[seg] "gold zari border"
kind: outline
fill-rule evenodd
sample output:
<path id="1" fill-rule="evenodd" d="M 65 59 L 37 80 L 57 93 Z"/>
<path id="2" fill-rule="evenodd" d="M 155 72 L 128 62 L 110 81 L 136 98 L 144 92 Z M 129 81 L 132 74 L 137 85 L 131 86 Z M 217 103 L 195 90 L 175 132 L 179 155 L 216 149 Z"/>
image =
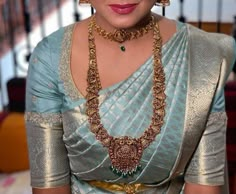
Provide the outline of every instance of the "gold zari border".
<path id="1" fill-rule="evenodd" d="M 57 124 L 61 124 L 62 122 L 62 117 L 60 113 L 42 113 L 30 112 L 26 112 L 25 115 L 25 121 L 27 122 L 31 122 L 35 124 L 51 124 L 49 125 Z"/>
<path id="2" fill-rule="evenodd" d="M 66 94 L 73 100 L 74 100 L 78 99 L 82 97 L 80 93 L 78 91 L 73 81 L 73 79 L 70 70 L 70 65 L 71 61 L 70 57 L 71 53 L 72 39 L 73 31 L 75 24 L 73 24 L 65 28 L 64 36 L 62 42 L 61 56 L 59 66 L 59 71 L 60 77 L 62 81 L 64 88 Z"/>

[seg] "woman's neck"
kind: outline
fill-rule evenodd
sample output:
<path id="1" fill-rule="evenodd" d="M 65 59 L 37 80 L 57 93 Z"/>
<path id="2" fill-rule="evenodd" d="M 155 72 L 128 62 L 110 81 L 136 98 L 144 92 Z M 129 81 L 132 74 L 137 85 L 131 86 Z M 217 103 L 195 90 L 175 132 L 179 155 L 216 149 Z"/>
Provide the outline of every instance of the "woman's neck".
<path id="1" fill-rule="evenodd" d="M 96 24 L 98 25 L 106 31 L 109 32 L 114 32 L 114 31 L 119 29 L 119 30 L 123 29 L 124 30 L 130 31 L 134 31 L 139 29 L 146 25 L 150 22 L 152 14 L 152 12 L 149 13 L 140 20 L 139 22 L 132 26 L 127 28 L 118 28 L 114 26 L 110 23 L 104 18 L 100 15 L 95 13 Z"/>

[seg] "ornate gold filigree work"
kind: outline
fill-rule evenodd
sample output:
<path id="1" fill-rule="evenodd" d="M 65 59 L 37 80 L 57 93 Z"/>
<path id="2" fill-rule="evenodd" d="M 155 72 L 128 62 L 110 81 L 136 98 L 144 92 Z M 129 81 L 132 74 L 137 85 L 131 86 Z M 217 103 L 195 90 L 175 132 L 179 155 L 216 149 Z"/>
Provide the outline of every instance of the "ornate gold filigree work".
<path id="1" fill-rule="evenodd" d="M 92 18 L 94 25 L 94 30 L 101 36 L 106 39 L 120 43 L 131 40 L 139 38 L 143 36 L 149 32 L 153 29 L 153 23 L 151 17 L 146 21 L 138 26 L 140 26 L 137 30 L 132 31 L 128 31 L 123 29 L 118 29 L 113 32 L 107 32 L 98 25 L 97 25 L 95 21 L 95 17 Z"/>
<path id="2" fill-rule="evenodd" d="M 91 131 L 95 134 L 96 138 L 101 142 L 104 147 L 107 147 L 111 161 L 111 168 L 113 172 L 119 175 L 123 175 L 125 177 L 134 173 L 140 169 L 140 162 L 144 149 L 148 147 L 151 142 L 155 140 L 155 138 L 160 132 L 161 126 L 163 125 L 165 113 L 165 100 L 166 96 L 164 92 L 165 90 L 165 76 L 161 61 L 161 54 L 162 40 L 160 34 L 158 23 L 155 20 L 153 15 L 152 20 L 153 40 L 153 53 L 154 57 L 153 72 L 153 114 L 150 125 L 145 131 L 139 138 L 126 137 L 116 137 L 110 136 L 105 128 L 101 122 L 101 119 L 99 113 L 99 99 L 98 101 L 99 94 L 99 90 L 102 89 L 97 66 L 96 50 L 95 39 L 93 33 L 94 28 L 95 24 L 94 15 L 90 21 L 88 31 L 89 33 L 88 37 L 89 45 L 89 66 L 87 79 L 88 85 L 87 89 L 86 102 L 87 110 L 86 112 L 90 126 Z"/>

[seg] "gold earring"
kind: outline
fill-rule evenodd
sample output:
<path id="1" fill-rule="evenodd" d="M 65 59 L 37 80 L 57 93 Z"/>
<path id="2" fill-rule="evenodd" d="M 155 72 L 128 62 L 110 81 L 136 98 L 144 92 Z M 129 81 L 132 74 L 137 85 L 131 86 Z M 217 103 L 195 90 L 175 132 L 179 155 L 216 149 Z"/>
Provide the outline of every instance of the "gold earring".
<path id="1" fill-rule="evenodd" d="M 90 3 L 89 0 L 79 0 L 79 4 L 89 4 Z"/>
<path id="2" fill-rule="evenodd" d="M 170 0 L 157 0 L 155 4 L 157 6 L 162 6 L 163 7 L 171 5 L 170 4 Z"/>

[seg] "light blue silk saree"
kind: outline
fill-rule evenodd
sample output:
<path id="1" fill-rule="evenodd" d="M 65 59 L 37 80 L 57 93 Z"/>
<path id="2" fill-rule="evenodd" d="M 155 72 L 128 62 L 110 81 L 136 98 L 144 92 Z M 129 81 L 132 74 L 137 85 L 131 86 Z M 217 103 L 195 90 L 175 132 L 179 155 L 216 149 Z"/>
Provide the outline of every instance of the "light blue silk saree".
<path id="1" fill-rule="evenodd" d="M 63 28 L 43 40 L 36 48 L 31 58 L 27 82 L 26 111 L 26 118 L 31 168 L 32 186 L 41 188 L 56 187 L 71 183 L 72 193 L 92 193 L 99 194 L 112 192 L 92 186 L 87 182 L 93 180 L 114 183 L 143 183 L 151 187 L 138 193 L 167 193 L 172 180 L 166 181 L 176 163 L 183 142 L 183 131 L 186 118 L 186 105 L 188 90 L 189 68 L 189 34 L 187 25 L 178 22 L 178 29 L 174 36 L 163 46 L 162 58 L 166 79 L 166 113 L 161 131 L 152 144 L 144 151 L 141 161 L 142 171 L 131 177 L 125 178 L 114 174 L 110 169 L 110 160 L 107 151 L 95 137 L 89 129 L 87 118 L 85 111 L 85 99 L 80 93 L 73 82 L 70 70 L 70 58 L 72 34 L 74 25 Z M 140 137 L 150 123 L 152 112 L 152 85 L 153 59 L 152 56 L 125 80 L 100 91 L 100 112 L 102 123 L 112 136 L 123 136 Z M 206 150 L 215 155 L 213 159 L 222 158 L 216 166 L 210 164 L 207 168 L 202 167 L 205 176 L 217 177 L 219 184 L 223 184 L 224 164 L 224 150 L 214 145 L 214 149 Z M 216 94 L 209 111 L 213 118 L 223 123 L 221 127 L 223 131 L 215 130 L 217 134 L 224 134 L 225 127 L 224 100 L 222 91 Z M 199 158 L 197 155 L 188 170 L 188 180 L 195 181 L 202 178 L 198 176 Z M 184 174 L 180 173 L 175 179 L 179 179 L 182 188 Z M 225 143 L 224 138 L 217 141 L 222 147 Z M 182 189 L 176 189 L 176 194 Z"/>

